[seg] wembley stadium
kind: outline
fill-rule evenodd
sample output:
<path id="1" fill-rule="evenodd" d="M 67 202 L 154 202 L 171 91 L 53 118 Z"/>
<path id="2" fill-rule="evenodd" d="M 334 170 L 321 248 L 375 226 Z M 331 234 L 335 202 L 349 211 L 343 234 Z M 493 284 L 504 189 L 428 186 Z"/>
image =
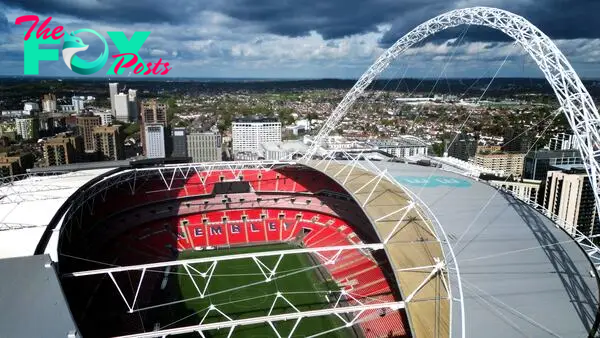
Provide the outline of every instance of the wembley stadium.
<path id="1" fill-rule="evenodd" d="M 389 61 L 417 41 L 440 30 L 464 23 L 494 27 L 516 39 L 532 55 L 552 85 L 577 137 L 588 175 L 598 182 L 599 113 L 575 72 L 550 39 L 521 17 L 496 9 L 479 7 L 449 12 L 420 25 L 396 43 L 366 72 L 333 112 L 305 154 L 274 161 L 244 161 L 209 163 L 181 163 L 159 160 L 88 163 L 4 178 L 0 187 L 0 302 L 4 310 L 0 318 L 0 337 L 374 337 L 596 337 L 599 323 L 599 281 L 600 250 L 589 238 L 555 218 L 548 218 L 540 206 L 518 199 L 510 190 L 498 189 L 439 158 L 427 158 L 432 163 L 371 161 L 363 155 L 343 152 L 322 152 L 319 145 L 340 123 L 348 109 Z M 592 184 L 598 209 L 598 184 Z"/>
<path id="2" fill-rule="evenodd" d="M 332 158 L 299 162 L 231 162 L 200 164 L 127 164 L 116 168 L 77 170 L 34 175 L 4 183 L 2 207 L 5 230 L 0 233 L 3 304 L 10 304 L 11 310 L 2 316 L 3 337 L 115 336 L 152 337 L 203 333 L 205 337 L 236 336 L 252 337 L 281 336 L 397 337 L 486 336 L 541 336 L 580 337 L 594 334 L 597 327 L 598 282 L 593 263 L 579 244 L 551 220 L 513 196 L 469 177 L 438 168 L 403 163 L 371 162 L 354 155 L 354 160 L 338 161 Z M 36 325 L 26 325 L 27 318 L 36 318 Z"/>

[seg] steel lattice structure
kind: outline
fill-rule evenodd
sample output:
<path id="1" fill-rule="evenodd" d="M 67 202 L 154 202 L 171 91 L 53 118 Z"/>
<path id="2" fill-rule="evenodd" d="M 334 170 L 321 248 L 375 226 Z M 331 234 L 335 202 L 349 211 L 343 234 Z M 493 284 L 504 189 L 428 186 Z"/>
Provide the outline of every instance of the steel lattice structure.
<path id="1" fill-rule="evenodd" d="M 548 36 L 524 18 L 504 10 L 486 7 L 474 7 L 451 11 L 424 22 L 402 37 L 379 57 L 376 61 L 360 78 L 334 110 L 315 138 L 303 159 L 309 159 L 313 157 L 324 140 L 341 122 L 349 109 L 376 77 L 385 70 L 392 61 L 412 46 L 430 36 L 446 29 L 462 25 L 477 25 L 490 27 L 501 31 L 513 39 L 530 54 L 552 87 L 561 107 L 576 137 L 576 141 L 582 155 L 585 168 L 590 179 L 595 196 L 597 210 L 600 214 L 600 190 L 598 183 L 600 168 L 596 158 L 600 158 L 600 116 L 591 96 L 566 58 Z"/>
<path id="2" fill-rule="evenodd" d="M 274 279 L 287 275 L 278 270 L 278 262 L 274 267 L 267 266 L 260 261 L 261 257 L 276 256 L 280 262 L 284 255 L 303 253 L 310 253 L 323 259 L 325 265 L 335 264 L 343 251 L 351 250 L 370 251 L 383 250 L 412 211 L 421 219 L 436 242 L 443 246 L 449 240 L 438 222 L 424 223 L 432 215 L 421 202 L 416 201 L 398 206 L 393 212 L 379 217 L 376 221 L 392 220 L 396 223 L 390 233 L 383 238 L 381 243 L 345 245 L 280 251 L 258 252 L 238 255 L 218 256 L 207 258 L 117 267 L 69 273 L 63 277 L 83 277 L 97 275 L 108 277 L 112 282 L 118 294 L 124 302 L 129 313 L 140 312 L 170 304 L 157 304 L 139 308 L 137 295 L 147 276 L 146 272 L 173 266 L 182 266 L 198 291 L 198 298 L 209 297 L 208 288 L 217 263 L 224 260 L 241 259 L 252 259 L 258 270 L 266 278 L 260 283 L 267 283 Z M 279 315 L 270 314 L 266 316 L 234 320 L 217 307 L 207 310 L 220 312 L 225 320 L 216 323 L 196 325 L 133 335 L 153 337 L 195 332 L 201 333 L 218 327 L 229 329 L 229 336 L 237 328 L 258 323 L 269 323 L 277 336 L 281 336 L 278 330 L 272 324 L 284 320 L 294 320 L 297 326 L 303 318 L 331 315 L 335 315 L 344 322 L 344 328 L 360 323 L 364 320 L 360 318 L 366 311 L 374 309 L 402 309 L 414 299 L 423 303 L 425 300 L 416 297 L 426 285 L 437 278 L 443 279 L 444 295 L 439 296 L 445 300 L 450 300 L 460 306 L 459 321 L 462 322 L 460 332 L 464 332 L 462 290 L 457 266 L 453 262 L 448 268 L 445 263 L 447 254 L 455 262 L 454 255 L 451 248 L 445 248 L 440 257 L 435 257 L 436 263 L 430 266 L 413 265 L 398 271 L 416 271 L 422 273 L 423 277 L 415 287 L 406 290 L 406 300 L 386 302 L 368 299 L 365 303 L 342 290 L 334 307 L 311 311 L 300 311 Z M 258 162 L 229 162 L 181 164 L 150 168 L 126 169 L 108 176 L 82 193 L 65 216 L 63 224 L 72 223 L 67 226 L 62 226 L 60 231 L 64 233 L 63 241 L 71 241 L 71 232 L 75 226 L 80 232 L 84 226 L 80 219 L 82 213 L 93 212 L 92 205 L 96 199 L 105 200 L 106 192 L 110 187 L 120 184 L 125 184 L 132 194 L 141 189 L 148 178 L 153 177 L 163 183 L 165 191 L 171 190 L 176 179 L 207 175 L 216 170 L 229 171 L 237 177 L 245 169 L 259 168 L 267 171 L 277 167 L 298 165 L 292 161 L 262 161 Z M 370 181 L 349 193 L 354 194 L 362 193 L 368 194 L 367 199 L 358 204 L 363 207 L 369 203 L 375 191 L 383 181 L 395 182 L 387 172 L 379 170 L 374 164 L 367 160 L 368 167 L 361 164 L 356 157 L 353 161 L 342 164 L 332 158 L 323 160 L 315 165 L 322 164 L 325 168 L 335 165 L 342 165 L 344 169 L 337 172 L 335 176 L 344 181 L 348 180 L 352 173 L 359 170 L 374 171 Z M 141 273 L 133 298 L 129 299 L 115 278 L 116 273 L 136 271 Z M 199 271 L 191 264 L 212 262 L 207 271 Z M 276 296 L 274 303 L 279 299 L 285 300 L 294 309 L 294 305 L 282 294 Z M 356 301 L 358 305 L 345 304 L 349 299 Z M 243 287 L 251 287 L 258 283 L 249 283 Z M 418 207 L 422 207 L 425 215 L 418 211 Z M 442 234 L 444 241 L 439 240 L 438 234 Z M 340 315 L 350 316 L 348 320 Z"/>

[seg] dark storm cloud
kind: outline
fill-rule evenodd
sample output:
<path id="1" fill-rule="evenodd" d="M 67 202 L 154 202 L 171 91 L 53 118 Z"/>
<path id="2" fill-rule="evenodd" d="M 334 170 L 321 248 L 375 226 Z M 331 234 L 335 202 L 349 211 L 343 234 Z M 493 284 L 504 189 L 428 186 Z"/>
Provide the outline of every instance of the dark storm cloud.
<path id="1" fill-rule="evenodd" d="M 182 20 L 187 21 L 198 7 L 202 7 L 197 1 L 177 0 L 170 0 L 166 2 L 162 2 L 151 0 L 137 0 L 133 1 L 113 0 L 102 0 L 98 1 L 82 0 L 56 0 L 52 1 L 42 0 L 3 0 L 4 5 L 14 8 L 30 11 L 39 14 L 51 16 L 54 15 L 67 15 L 83 19 L 103 22 L 124 24 L 139 23 L 167 23 L 176 24 Z"/>
<path id="2" fill-rule="evenodd" d="M 45 15 L 69 15 L 88 20 L 123 24 L 146 23 L 193 24 L 202 10 L 209 10 L 225 14 L 242 22 L 253 23 L 267 32 L 292 37 L 305 35 L 314 30 L 327 39 L 339 38 L 351 35 L 375 31 L 380 24 L 392 22 L 392 28 L 381 40 L 382 45 L 389 45 L 416 26 L 434 16 L 456 8 L 459 0 L 320 0 L 306 1 L 284 0 L 171 0 L 164 2 L 149 0 L 124 1 L 118 0 L 92 1 L 88 0 L 4 0 L 5 5 Z M 485 2 L 512 11 L 525 17 L 554 39 L 593 38 L 600 37 L 600 30 L 596 23 L 600 8 L 600 0 L 540 0 L 527 2 L 522 0 L 490 0 Z M 489 29 L 472 27 L 465 37 L 466 41 L 505 41 L 506 37 L 501 33 Z M 439 34 L 436 38 L 440 40 L 455 37 L 463 30 L 458 28 Z M 0 30 L 4 26 L 0 15 Z"/>
<path id="3" fill-rule="evenodd" d="M 441 8 L 439 0 L 376 0 L 370 1 L 354 0 L 302 1 L 262 0 L 220 0 L 216 1 L 172 0 L 165 2 L 157 2 L 153 0 L 138 0 L 134 1 L 112 0 L 99 1 L 81 0 L 59 0 L 55 1 L 37 0 L 4 0 L 5 4 L 13 8 L 25 10 L 44 15 L 66 15 L 94 21 L 125 24 L 132 23 L 148 23 L 193 24 L 201 11 L 208 10 L 222 13 L 239 20 L 256 24 L 268 32 L 280 35 L 293 36 L 303 36 L 313 30 L 323 35 L 325 39 L 337 38 L 376 30 L 377 25 L 391 21 L 407 10 L 432 6 Z"/>
<path id="4" fill-rule="evenodd" d="M 504 0 L 501 8 L 522 16 L 535 25 L 552 38 L 557 39 L 600 38 L 600 29 L 596 23 L 598 14 L 600 10 L 600 0 L 539 0 L 526 5 L 520 0 Z M 452 8 L 449 3 L 448 7 L 438 12 L 425 12 L 417 10 L 394 21 L 391 30 L 385 34 L 381 41 L 382 45 L 389 46 L 419 24 Z M 501 32 L 490 28 L 478 26 L 469 28 L 463 41 L 509 41 L 508 37 Z M 459 37 L 464 27 L 456 27 L 439 33 L 429 39 L 438 40 L 444 40 Z"/>
<path id="5" fill-rule="evenodd" d="M 10 28 L 8 20 L 5 14 L 2 9 L 1 7 L 0 10 L 0 33 L 5 33 L 10 31 Z"/>
<path id="6" fill-rule="evenodd" d="M 376 0 L 370 1 L 352 0 L 306 1 L 256 0 L 219 1 L 216 10 L 240 20 L 260 24 L 270 33 L 292 36 L 300 36 L 305 35 L 314 30 L 321 34 L 326 39 L 339 38 L 355 34 L 375 31 L 380 24 L 392 21 L 402 13 L 412 8 L 427 7 L 441 7 L 439 0 Z"/>

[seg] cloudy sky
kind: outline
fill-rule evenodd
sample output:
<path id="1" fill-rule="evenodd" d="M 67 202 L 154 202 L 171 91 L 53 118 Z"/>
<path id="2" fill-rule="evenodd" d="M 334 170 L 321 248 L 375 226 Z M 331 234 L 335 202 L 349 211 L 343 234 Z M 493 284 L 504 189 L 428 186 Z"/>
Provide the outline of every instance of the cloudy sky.
<path id="1" fill-rule="evenodd" d="M 29 26 L 15 26 L 15 18 L 28 14 L 38 15 L 42 21 L 49 16 L 54 17 L 50 26 L 63 25 L 68 31 L 90 28 L 106 36 L 106 31 L 123 31 L 129 37 L 135 31 L 152 31 L 139 53 L 146 63 L 162 58 L 174 67 L 168 76 L 185 77 L 283 78 L 357 78 L 390 45 L 420 23 L 449 10 L 474 6 L 490 6 L 505 9 L 524 16 L 553 39 L 571 62 L 582 78 L 600 78 L 600 0 L 210 0 L 130 0 L 0 0 L 0 75 L 23 75 L 23 35 Z M 415 46 L 394 62 L 384 77 L 469 77 L 492 76 L 503 63 L 499 76 L 542 76 L 529 57 L 503 35 L 485 28 L 463 26 L 443 33 Z M 55 62 L 41 62 L 40 76 L 74 76 L 61 59 Z M 99 40 L 91 35 L 80 34 L 85 43 L 90 45 L 90 50 L 76 54 L 85 59 L 94 60 L 100 52 Z M 108 38 L 111 55 L 118 52 Z M 94 74 L 105 77 L 106 70 Z"/>

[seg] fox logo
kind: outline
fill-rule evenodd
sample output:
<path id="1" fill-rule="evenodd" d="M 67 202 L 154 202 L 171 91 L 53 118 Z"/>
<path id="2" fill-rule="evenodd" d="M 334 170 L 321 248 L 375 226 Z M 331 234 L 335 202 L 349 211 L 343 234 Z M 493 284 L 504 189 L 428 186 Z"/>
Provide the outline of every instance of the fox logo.
<path id="1" fill-rule="evenodd" d="M 32 23 L 24 36 L 24 75 L 39 75 L 39 61 L 58 61 L 60 57 L 60 50 L 51 48 L 40 49 L 41 44 L 59 44 L 64 37 L 62 49 L 63 60 L 69 69 L 81 75 L 89 75 L 101 70 L 108 61 L 109 49 L 106 41 L 103 36 L 90 29 L 81 29 L 68 34 L 64 30 L 64 26 L 56 26 L 51 32 L 48 26 L 53 17 L 49 17 L 38 27 L 40 20 L 37 15 L 23 15 L 14 20 L 16 25 L 21 25 L 27 22 Z M 125 68 L 132 68 L 134 74 L 153 75 L 165 75 L 172 70 L 168 62 L 163 62 L 162 57 L 156 62 L 144 62 L 138 54 L 143 44 L 150 34 L 150 31 L 137 31 L 128 39 L 123 31 L 106 31 L 107 34 L 120 53 L 111 56 L 116 59 L 108 70 L 107 75 L 113 75 L 122 74 Z M 89 48 L 77 35 L 82 32 L 91 33 L 99 38 L 104 46 L 104 50 L 96 60 L 88 62 L 79 58 L 76 54 Z M 32 33 L 36 33 L 31 40 Z"/>
<path id="2" fill-rule="evenodd" d="M 79 74 L 86 75 L 93 74 L 102 68 L 108 60 L 108 45 L 102 36 L 96 32 L 90 29 L 81 29 L 64 35 L 64 42 L 62 48 L 62 53 L 63 59 L 68 68 Z M 81 39 L 75 35 L 81 32 L 86 32 L 94 34 L 100 38 L 104 44 L 105 49 L 96 60 L 89 62 L 83 60 L 74 54 L 85 50 L 89 49 L 89 45 L 84 44 Z"/>
<path id="3" fill-rule="evenodd" d="M 80 51 L 84 51 L 88 49 L 89 45 L 83 44 L 82 40 L 72 34 L 64 35 L 64 43 L 62 49 L 62 53 L 63 59 L 68 68 L 72 70 L 71 62 L 76 53 Z"/>

